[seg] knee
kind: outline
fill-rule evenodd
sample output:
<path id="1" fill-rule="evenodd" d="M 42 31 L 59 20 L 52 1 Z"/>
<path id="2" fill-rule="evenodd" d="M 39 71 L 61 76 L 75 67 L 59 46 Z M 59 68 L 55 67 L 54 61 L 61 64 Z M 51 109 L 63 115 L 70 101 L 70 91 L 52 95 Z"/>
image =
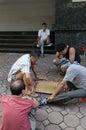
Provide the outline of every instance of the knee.
<path id="1" fill-rule="evenodd" d="M 20 72 L 16 74 L 16 79 L 23 79 L 23 74 L 24 73 Z"/>
<path id="2" fill-rule="evenodd" d="M 66 67 L 62 67 L 62 65 L 60 69 L 62 71 L 60 72 L 66 73 L 67 68 Z"/>
<path id="3" fill-rule="evenodd" d="M 44 44 L 44 40 L 40 40 L 40 43 L 43 44 Z"/>
<path id="4" fill-rule="evenodd" d="M 58 63 L 55 58 L 53 61 L 53 64 L 57 66 L 58 64 Z"/>

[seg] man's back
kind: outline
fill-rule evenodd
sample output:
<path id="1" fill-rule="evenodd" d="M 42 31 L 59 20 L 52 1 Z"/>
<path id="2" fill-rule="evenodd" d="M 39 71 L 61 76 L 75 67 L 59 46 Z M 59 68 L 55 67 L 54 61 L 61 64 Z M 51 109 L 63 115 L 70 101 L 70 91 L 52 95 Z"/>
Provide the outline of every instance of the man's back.
<path id="1" fill-rule="evenodd" d="M 69 53 L 71 48 L 73 48 L 75 51 L 75 57 L 74 61 L 78 61 L 79 64 L 81 61 L 80 55 L 79 54 L 76 48 L 72 47 L 68 47 L 68 49 L 65 55 L 66 58 L 69 59 L 70 55 Z"/>
<path id="2" fill-rule="evenodd" d="M 70 66 L 67 70 L 66 74 L 64 78 L 65 81 L 69 81 L 73 83 L 77 88 L 82 88 L 86 89 L 86 68 L 84 66 L 80 65 L 73 64 L 71 65 Z"/>
<path id="3" fill-rule="evenodd" d="M 3 96 L 2 99 L 2 110 L 3 108 L 2 117 L 2 127 L 1 125 L 0 130 L 30 130 L 30 123 L 28 118 L 28 114 L 32 109 L 34 101 L 33 103 L 33 101 L 28 99 L 24 99 L 19 96 Z"/>
<path id="4" fill-rule="evenodd" d="M 8 80 L 10 83 L 12 79 L 12 75 L 18 72 L 18 71 L 22 71 L 23 72 L 28 71 L 29 74 L 30 72 L 30 65 L 31 67 L 30 59 L 30 55 L 28 54 L 24 54 L 26 55 L 21 56 L 13 65 L 8 75 Z"/>

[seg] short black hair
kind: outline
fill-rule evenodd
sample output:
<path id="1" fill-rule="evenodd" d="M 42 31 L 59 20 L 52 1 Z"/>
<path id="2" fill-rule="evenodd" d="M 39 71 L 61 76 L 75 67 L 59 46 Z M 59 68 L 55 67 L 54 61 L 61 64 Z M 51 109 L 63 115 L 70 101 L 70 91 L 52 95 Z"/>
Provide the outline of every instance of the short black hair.
<path id="1" fill-rule="evenodd" d="M 36 58 L 39 58 L 40 56 L 40 51 L 35 51 L 34 49 L 32 52 L 31 50 L 30 56 L 32 56 Z"/>
<path id="2" fill-rule="evenodd" d="M 56 47 L 56 51 L 60 52 L 64 50 L 65 49 L 67 45 L 63 43 L 59 43 L 61 44 L 57 44 Z"/>
<path id="3" fill-rule="evenodd" d="M 22 90 L 25 90 L 25 85 L 23 81 L 24 80 L 17 79 L 19 80 L 15 80 L 11 82 L 10 86 L 10 90 L 13 96 L 14 95 L 20 95 L 22 92 Z"/>
<path id="4" fill-rule="evenodd" d="M 47 27 L 47 23 L 43 22 L 45 23 L 42 23 L 42 25 L 46 25 Z"/>

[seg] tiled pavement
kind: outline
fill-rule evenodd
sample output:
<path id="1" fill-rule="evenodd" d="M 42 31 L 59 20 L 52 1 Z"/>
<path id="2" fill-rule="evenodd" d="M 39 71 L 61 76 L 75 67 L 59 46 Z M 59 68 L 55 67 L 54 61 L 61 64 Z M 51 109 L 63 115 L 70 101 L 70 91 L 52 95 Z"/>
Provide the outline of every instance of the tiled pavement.
<path id="1" fill-rule="evenodd" d="M 36 113 L 37 127 L 38 130 L 86 130 L 86 103 L 82 102 L 82 100 L 80 99 L 74 99 L 69 103 L 65 105 L 60 106 L 58 105 L 46 105 L 42 107 L 37 109 Z M 12 65 L 22 54 L 8 53 L 0 53 L 0 101 L 2 95 L 10 94 L 9 87 L 9 85 L 6 79 L 9 71 Z M 54 65 L 53 67 L 52 61 L 54 57 L 54 55 L 46 55 L 45 58 L 40 58 L 39 62 L 38 63 L 37 70 L 39 75 L 42 76 L 46 76 L 48 80 L 57 81 L 63 80 L 62 79 L 63 77 L 59 75 L 59 74 L 56 67 Z M 86 58 L 85 56 L 81 56 L 82 60 L 82 63 L 85 67 L 86 65 Z M 48 96 L 49 95 L 43 94 L 39 94 L 38 100 L 40 98 L 44 99 L 42 98 L 44 98 Z M 0 123 L 1 121 L 1 103 L 0 105 Z M 33 78 L 33 73 L 32 76 Z"/>

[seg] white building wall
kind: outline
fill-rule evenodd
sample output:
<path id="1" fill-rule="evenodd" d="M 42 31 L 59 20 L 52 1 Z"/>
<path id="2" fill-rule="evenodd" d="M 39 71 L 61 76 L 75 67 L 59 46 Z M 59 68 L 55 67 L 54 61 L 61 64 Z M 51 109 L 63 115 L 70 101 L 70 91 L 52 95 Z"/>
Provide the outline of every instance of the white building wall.
<path id="1" fill-rule="evenodd" d="M 16 31 L 34 31 L 38 30 L 41 26 L 42 21 L 43 22 L 47 22 L 49 28 L 52 29 L 52 24 L 56 23 L 55 22 L 55 0 L 0 0 L 0 31 L 13 31 L 11 30 Z"/>

